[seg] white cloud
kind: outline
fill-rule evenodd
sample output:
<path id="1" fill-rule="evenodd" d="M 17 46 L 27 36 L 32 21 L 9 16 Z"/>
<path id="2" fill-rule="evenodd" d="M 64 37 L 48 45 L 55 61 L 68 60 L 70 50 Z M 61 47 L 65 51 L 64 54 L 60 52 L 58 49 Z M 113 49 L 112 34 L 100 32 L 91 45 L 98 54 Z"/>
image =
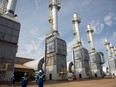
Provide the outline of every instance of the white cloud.
<path id="1" fill-rule="evenodd" d="M 99 34 L 103 31 L 104 27 L 104 24 L 99 21 L 92 20 L 90 23 L 91 24 L 93 29 L 94 29 L 94 34 Z"/>
<path id="2" fill-rule="evenodd" d="M 34 2 L 37 10 L 39 7 L 39 2 L 42 0 L 34 0 Z"/>
<path id="3" fill-rule="evenodd" d="M 34 0 L 34 4 L 35 8 L 33 8 L 33 14 L 35 14 L 36 15 L 41 4 L 41 0 Z"/>
<path id="4" fill-rule="evenodd" d="M 42 58 L 44 55 L 44 51 L 45 53 L 44 48 L 44 37 L 39 37 L 33 40 L 30 40 L 30 43 L 25 44 L 23 47 L 23 49 L 19 49 L 18 52 L 17 56 L 27 57 L 35 59 L 40 58 Z"/>
<path id="5" fill-rule="evenodd" d="M 44 57 L 44 51 L 45 53 L 44 46 L 45 48 L 44 44 L 45 36 L 39 36 L 40 34 L 40 29 L 35 27 L 36 28 L 34 28 L 29 31 L 30 35 L 31 36 L 32 36 L 30 40 L 31 41 L 29 41 L 25 43 L 21 43 L 25 45 L 20 45 L 19 49 L 18 50 L 17 56 L 19 56 L 31 58 L 36 59 Z"/>
<path id="6" fill-rule="evenodd" d="M 116 14 L 109 12 L 111 13 L 107 13 L 109 14 L 105 16 L 104 19 L 105 24 L 110 27 L 114 24 L 114 21 L 116 21 Z"/>
<path id="7" fill-rule="evenodd" d="M 116 46 L 116 32 L 113 32 L 112 39 L 112 43 L 113 41 L 114 46 Z"/>
<path id="8" fill-rule="evenodd" d="M 113 32 L 113 36 L 112 36 L 115 40 L 116 38 L 116 32 Z"/>
<path id="9" fill-rule="evenodd" d="M 85 6 L 89 4 L 89 0 L 83 0 L 82 5 L 83 6 Z"/>

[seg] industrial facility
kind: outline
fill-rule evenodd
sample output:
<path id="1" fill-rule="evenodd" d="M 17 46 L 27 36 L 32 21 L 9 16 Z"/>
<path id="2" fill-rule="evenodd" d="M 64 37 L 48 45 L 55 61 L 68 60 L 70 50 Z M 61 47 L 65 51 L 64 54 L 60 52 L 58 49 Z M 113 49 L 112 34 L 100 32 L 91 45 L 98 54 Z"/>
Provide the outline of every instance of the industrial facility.
<path id="1" fill-rule="evenodd" d="M 73 33 L 76 38 L 76 43 L 74 44 L 72 50 L 73 48 L 73 58 L 74 66 L 72 66 L 74 69 L 73 73 L 74 73 L 76 77 L 83 78 L 89 78 L 90 76 L 90 72 L 89 59 L 90 61 L 88 50 L 82 46 L 80 35 L 79 28 L 79 26 L 78 26 L 80 22 L 81 22 L 79 17 L 78 17 L 76 13 L 75 15 L 74 13 L 72 22 L 73 28 Z"/>
<path id="2" fill-rule="evenodd" d="M 101 52 L 96 52 L 93 39 L 92 36 L 92 34 L 94 31 L 90 25 L 87 25 L 87 31 L 86 31 L 88 39 L 88 43 L 90 44 L 91 48 L 89 52 L 90 60 L 90 68 L 92 77 L 103 77 L 104 74 L 103 73 L 102 67 L 103 69 L 102 64 L 104 64 L 105 63 L 104 58 L 104 54 Z"/>
<path id="3" fill-rule="evenodd" d="M 41 58 L 35 59 L 28 59 L 24 58 L 16 57 L 16 52 L 17 54 L 19 36 L 21 24 L 16 19 L 15 9 L 17 1 L 18 0 L 2 0 L 2 4 L 0 10 L 0 81 L 10 81 L 11 76 L 14 75 L 19 78 L 17 80 L 19 82 L 25 71 L 26 72 L 28 73 L 29 79 L 31 79 L 31 76 L 38 74 L 38 71 L 41 70 L 45 75 L 45 79 L 48 80 L 66 80 L 70 77 L 77 79 L 82 79 L 95 78 L 104 77 L 103 64 L 107 63 L 108 68 L 106 68 L 106 75 L 108 75 L 112 77 L 116 76 L 116 49 L 111 43 L 106 40 L 105 41 L 106 50 L 108 51 L 108 57 L 106 62 L 104 58 L 104 54 L 105 53 L 96 51 L 94 41 L 92 34 L 94 30 L 91 25 L 87 25 L 87 29 L 85 34 L 87 34 L 88 42 L 90 44 L 90 48 L 89 50 L 85 47 L 83 45 L 81 39 L 81 35 L 79 27 L 79 25 L 81 21 L 77 14 L 75 14 L 74 13 L 72 22 L 73 30 L 73 34 L 76 39 L 74 44 L 73 42 L 72 51 L 72 57 L 73 61 L 67 62 L 67 44 L 65 40 L 61 38 L 58 28 L 58 12 L 61 8 L 61 4 L 59 0 L 49 0 L 49 6 L 48 4 L 50 14 L 49 17 L 50 30 L 46 36 L 45 37 L 45 45 L 44 43 L 45 49 L 45 55 Z"/>
<path id="4" fill-rule="evenodd" d="M 8 81 L 9 81 L 11 77 L 14 73 L 14 66 L 16 54 L 18 45 L 17 46 L 18 42 L 20 29 L 20 24 L 15 18 L 16 14 L 15 16 L 15 9 L 17 0 L 3 0 L 2 3 L 2 8 L 0 12 L 0 82 L 1 80 Z"/>
<path id="5" fill-rule="evenodd" d="M 116 76 L 116 48 L 113 46 L 112 45 L 106 38 L 104 41 L 104 43 L 106 47 L 106 51 L 108 52 L 108 56 L 106 61 L 107 65 L 108 66 L 106 75 L 112 76 L 112 77 Z"/>

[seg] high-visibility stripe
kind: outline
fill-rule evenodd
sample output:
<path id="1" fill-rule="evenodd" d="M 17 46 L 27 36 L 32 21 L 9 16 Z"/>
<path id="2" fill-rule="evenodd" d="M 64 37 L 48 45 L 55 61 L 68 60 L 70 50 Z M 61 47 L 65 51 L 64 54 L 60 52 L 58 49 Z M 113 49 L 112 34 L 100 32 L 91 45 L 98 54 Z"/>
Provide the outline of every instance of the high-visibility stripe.
<path id="1" fill-rule="evenodd" d="M 23 77 L 23 80 L 27 80 L 27 78 Z"/>
<path id="2" fill-rule="evenodd" d="M 42 76 L 38 75 L 39 78 L 44 79 L 43 76 L 45 75 L 40 75 Z"/>

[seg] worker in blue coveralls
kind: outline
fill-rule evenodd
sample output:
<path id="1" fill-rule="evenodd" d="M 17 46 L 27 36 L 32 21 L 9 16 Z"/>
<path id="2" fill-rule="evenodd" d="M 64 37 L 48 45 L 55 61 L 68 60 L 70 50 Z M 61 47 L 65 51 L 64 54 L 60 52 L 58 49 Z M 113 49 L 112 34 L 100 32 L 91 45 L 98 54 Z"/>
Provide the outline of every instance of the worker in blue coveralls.
<path id="1" fill-rule="evenodd" d="M 27 73 L 24 73 L 24 75 L 21 80 L 21 86 L 23 87 L 27 87 L 28 81 Z"/>
<path id="2" fill-rule="evenodd" d="M 38 87 L 43 87 L 43 84 L 45 76 L 42 71 L 43 70 L 40 70 L 37 76 L 37 79 Z"/>
<path id="3" fill-rule="evenodd" d="M 15 76 L 14 75 L 11 77 L 12 87 L 14 87 L 15 80 Z"/>

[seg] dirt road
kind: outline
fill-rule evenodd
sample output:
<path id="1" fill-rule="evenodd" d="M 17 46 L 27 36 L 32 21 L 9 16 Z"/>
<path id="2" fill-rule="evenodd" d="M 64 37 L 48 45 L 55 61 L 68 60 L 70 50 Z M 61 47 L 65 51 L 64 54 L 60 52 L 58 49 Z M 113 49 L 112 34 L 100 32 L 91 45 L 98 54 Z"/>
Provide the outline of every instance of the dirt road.
<path id="1" fill-rule="evenodd" d="M 48 83 L 48 81 L 44 83 L 44 87 L 116 87 L 116 78 L 112 78 L 114 79 L 97 79 L 89 80 L 75 81 L 49 81 Z M 35 85 L 29 85 L 26 87 L 38 87 L 36 83 Z M 10 87 L 12 86 L 6 85 L 0 85 L 0 87 Z M 16 85 L 13 87 L 21 87 L 17 85 Z"/>

